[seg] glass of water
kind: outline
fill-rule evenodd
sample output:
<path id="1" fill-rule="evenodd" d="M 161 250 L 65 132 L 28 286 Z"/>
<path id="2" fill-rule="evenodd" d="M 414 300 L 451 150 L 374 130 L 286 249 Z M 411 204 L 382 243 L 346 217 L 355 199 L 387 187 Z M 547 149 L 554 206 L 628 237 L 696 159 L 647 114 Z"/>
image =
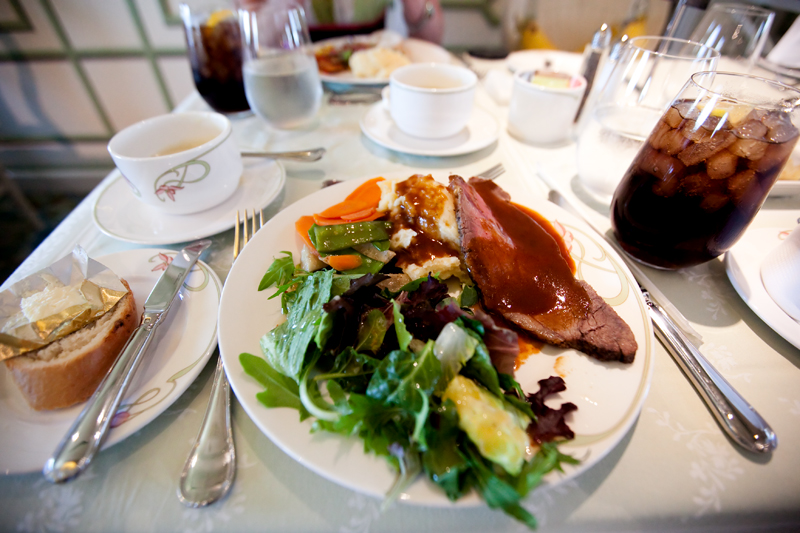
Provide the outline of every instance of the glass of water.
<path id="1" fill-rule="evenodd" d="M 296 4 L 281 2 L 269 2 L 257 10 L 241 9 L 239 15 L 244 51 L 243 74 L 246 97 L 253 112 L 276 128 L 287 129 L 302 127 L 312 122 L 320 107 L 323 92 L 316 61 L 311 53 L 309 32 L 303 8 Z"/>
<path id="2" fill-rule="evenodd" d="M 681 39 L 645 36 L 631 39 L 625 46 L 616 62 L 607 67 L 611 71 L 595 91 L 587 122 L 583 123 L 577 141 L 577 162 L 579 181 L 587 191 L 599 201 L 607 204 L 634 157 L 674 97 L 693 73 L 700 71 L 715 71 L 720 53 L 703 44 Z"/>

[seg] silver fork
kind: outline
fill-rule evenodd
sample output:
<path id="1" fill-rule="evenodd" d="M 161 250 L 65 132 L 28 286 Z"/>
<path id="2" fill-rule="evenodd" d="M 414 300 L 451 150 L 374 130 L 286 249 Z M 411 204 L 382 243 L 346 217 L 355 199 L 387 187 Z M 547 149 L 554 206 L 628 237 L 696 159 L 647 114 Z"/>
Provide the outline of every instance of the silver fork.
<path id="1" fill-rule="evenodd" d="M 214 377 L 211 394 L 205 415 L 195 443 L 187 459 L 180 477 L 178 497 L 183 504 L 190 507 L 201 507 L 213 503 L 225 495 L 230 490 L 235 474 L 236 457 L 231 425 L 230 402 L 230 386 L 225 373 L 221 356 L 219 356 Z M 240 250 L 240 225 L 243 229 L 242 248 L 263 224 L 263 212 L 253 209 L 252 230 L 248 233 L 248 211 L 245 209 L 243 225 L 237 210 L 234 237 L 233 260 L 238 257 Z"/>
<path id="2" fill-rule="evenodd" d="M 494 180 L 505 172 L 505 170 L 502 163 L 499 163 L 493 166 L 479 174 L 475 175 L 477 177 L 489 180 Z"/>

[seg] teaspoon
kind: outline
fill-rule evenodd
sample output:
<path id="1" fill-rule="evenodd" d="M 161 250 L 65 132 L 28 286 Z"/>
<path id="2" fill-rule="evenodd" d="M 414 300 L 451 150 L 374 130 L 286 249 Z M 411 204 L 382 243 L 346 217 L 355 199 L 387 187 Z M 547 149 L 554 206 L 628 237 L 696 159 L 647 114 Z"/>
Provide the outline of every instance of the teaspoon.
<path id="1" fill-rule="evenodd" d="M 297 151 L 273 152 L 251 151 L 244 151 L 240 153 L 244 157 L 262 157 L 274 159 L 287 159 L 297 161 L 308 161 L 306 162 L 316 161 L 322 158 L 326 151 L 326 148 L 315 148 L 313 149 Z"/>

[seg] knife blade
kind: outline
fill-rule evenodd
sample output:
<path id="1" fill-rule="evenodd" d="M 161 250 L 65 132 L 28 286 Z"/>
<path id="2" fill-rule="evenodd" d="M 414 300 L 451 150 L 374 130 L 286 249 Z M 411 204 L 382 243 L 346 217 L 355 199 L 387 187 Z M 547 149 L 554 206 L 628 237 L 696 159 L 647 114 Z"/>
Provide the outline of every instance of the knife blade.
<path id="1" fill-rule="evenodd" d="M 648 309 L 648 314 L 654 326 L 656 335 L 670 354 L 692 383 L 723 430 L 734 442 L 746 450 L 757 453 L 766 453 L 775 450 L 778 443 L 776 434 L 761 416 L 724 378 L 701 353 L 682 328 L 678 327 L 672 313 L 666 312 L 660 304 L 661 300 L 651 298 L 650 291 L 656 290 L 653 284 L 638 267 L 625 257 L 624 253 L 612 239 L 600 233 L 596 227 L 574 207 L 566 197 L 551 187 L 548 199 L 554 203 L 566 208 L 572 213 L 582 219 L 616 249 L 630 269 L 639 286 Z"/>
<path id="2" fill-rule="evenodd" d="M 135 329 L 122 351 L 97 389 L 44 466 L 43 471 L 45 478 L 54 483 L 63 482 L 74 478 L 87 468 L 105 440 L 110 424 L 143 357 L 151 346 L 156 331 L 163 322 L 187 275 L 205 249 L 211 244 L 210 240 L 204 239 L 183 248 L 175 257 L 156 283 L 145 303 L 140 325 Z"/>

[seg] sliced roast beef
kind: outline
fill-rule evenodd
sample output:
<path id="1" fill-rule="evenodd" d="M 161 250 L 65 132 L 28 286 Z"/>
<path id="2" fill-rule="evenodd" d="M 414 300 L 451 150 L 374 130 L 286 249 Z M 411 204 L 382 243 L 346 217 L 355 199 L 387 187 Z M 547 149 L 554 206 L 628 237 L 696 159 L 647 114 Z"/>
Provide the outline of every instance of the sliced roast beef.
<path id="1" fill-rule="evenodd" d="M 574 348 L 603 361 L 633 362 L 638 345 L 630 328 L 587 282 L 575 279 L 567 256 L 544 220 L 537 221 L 536 214 L 511 203 L 509 195 L 493 182 L 474 178 L 467 183 L 460 176 L 450 176 L 450 188 L 454 194 L 464 262 L 473 280 L 481 290 L 484 307 L 523 328 L 543 341 L 557 346 Z"/>

